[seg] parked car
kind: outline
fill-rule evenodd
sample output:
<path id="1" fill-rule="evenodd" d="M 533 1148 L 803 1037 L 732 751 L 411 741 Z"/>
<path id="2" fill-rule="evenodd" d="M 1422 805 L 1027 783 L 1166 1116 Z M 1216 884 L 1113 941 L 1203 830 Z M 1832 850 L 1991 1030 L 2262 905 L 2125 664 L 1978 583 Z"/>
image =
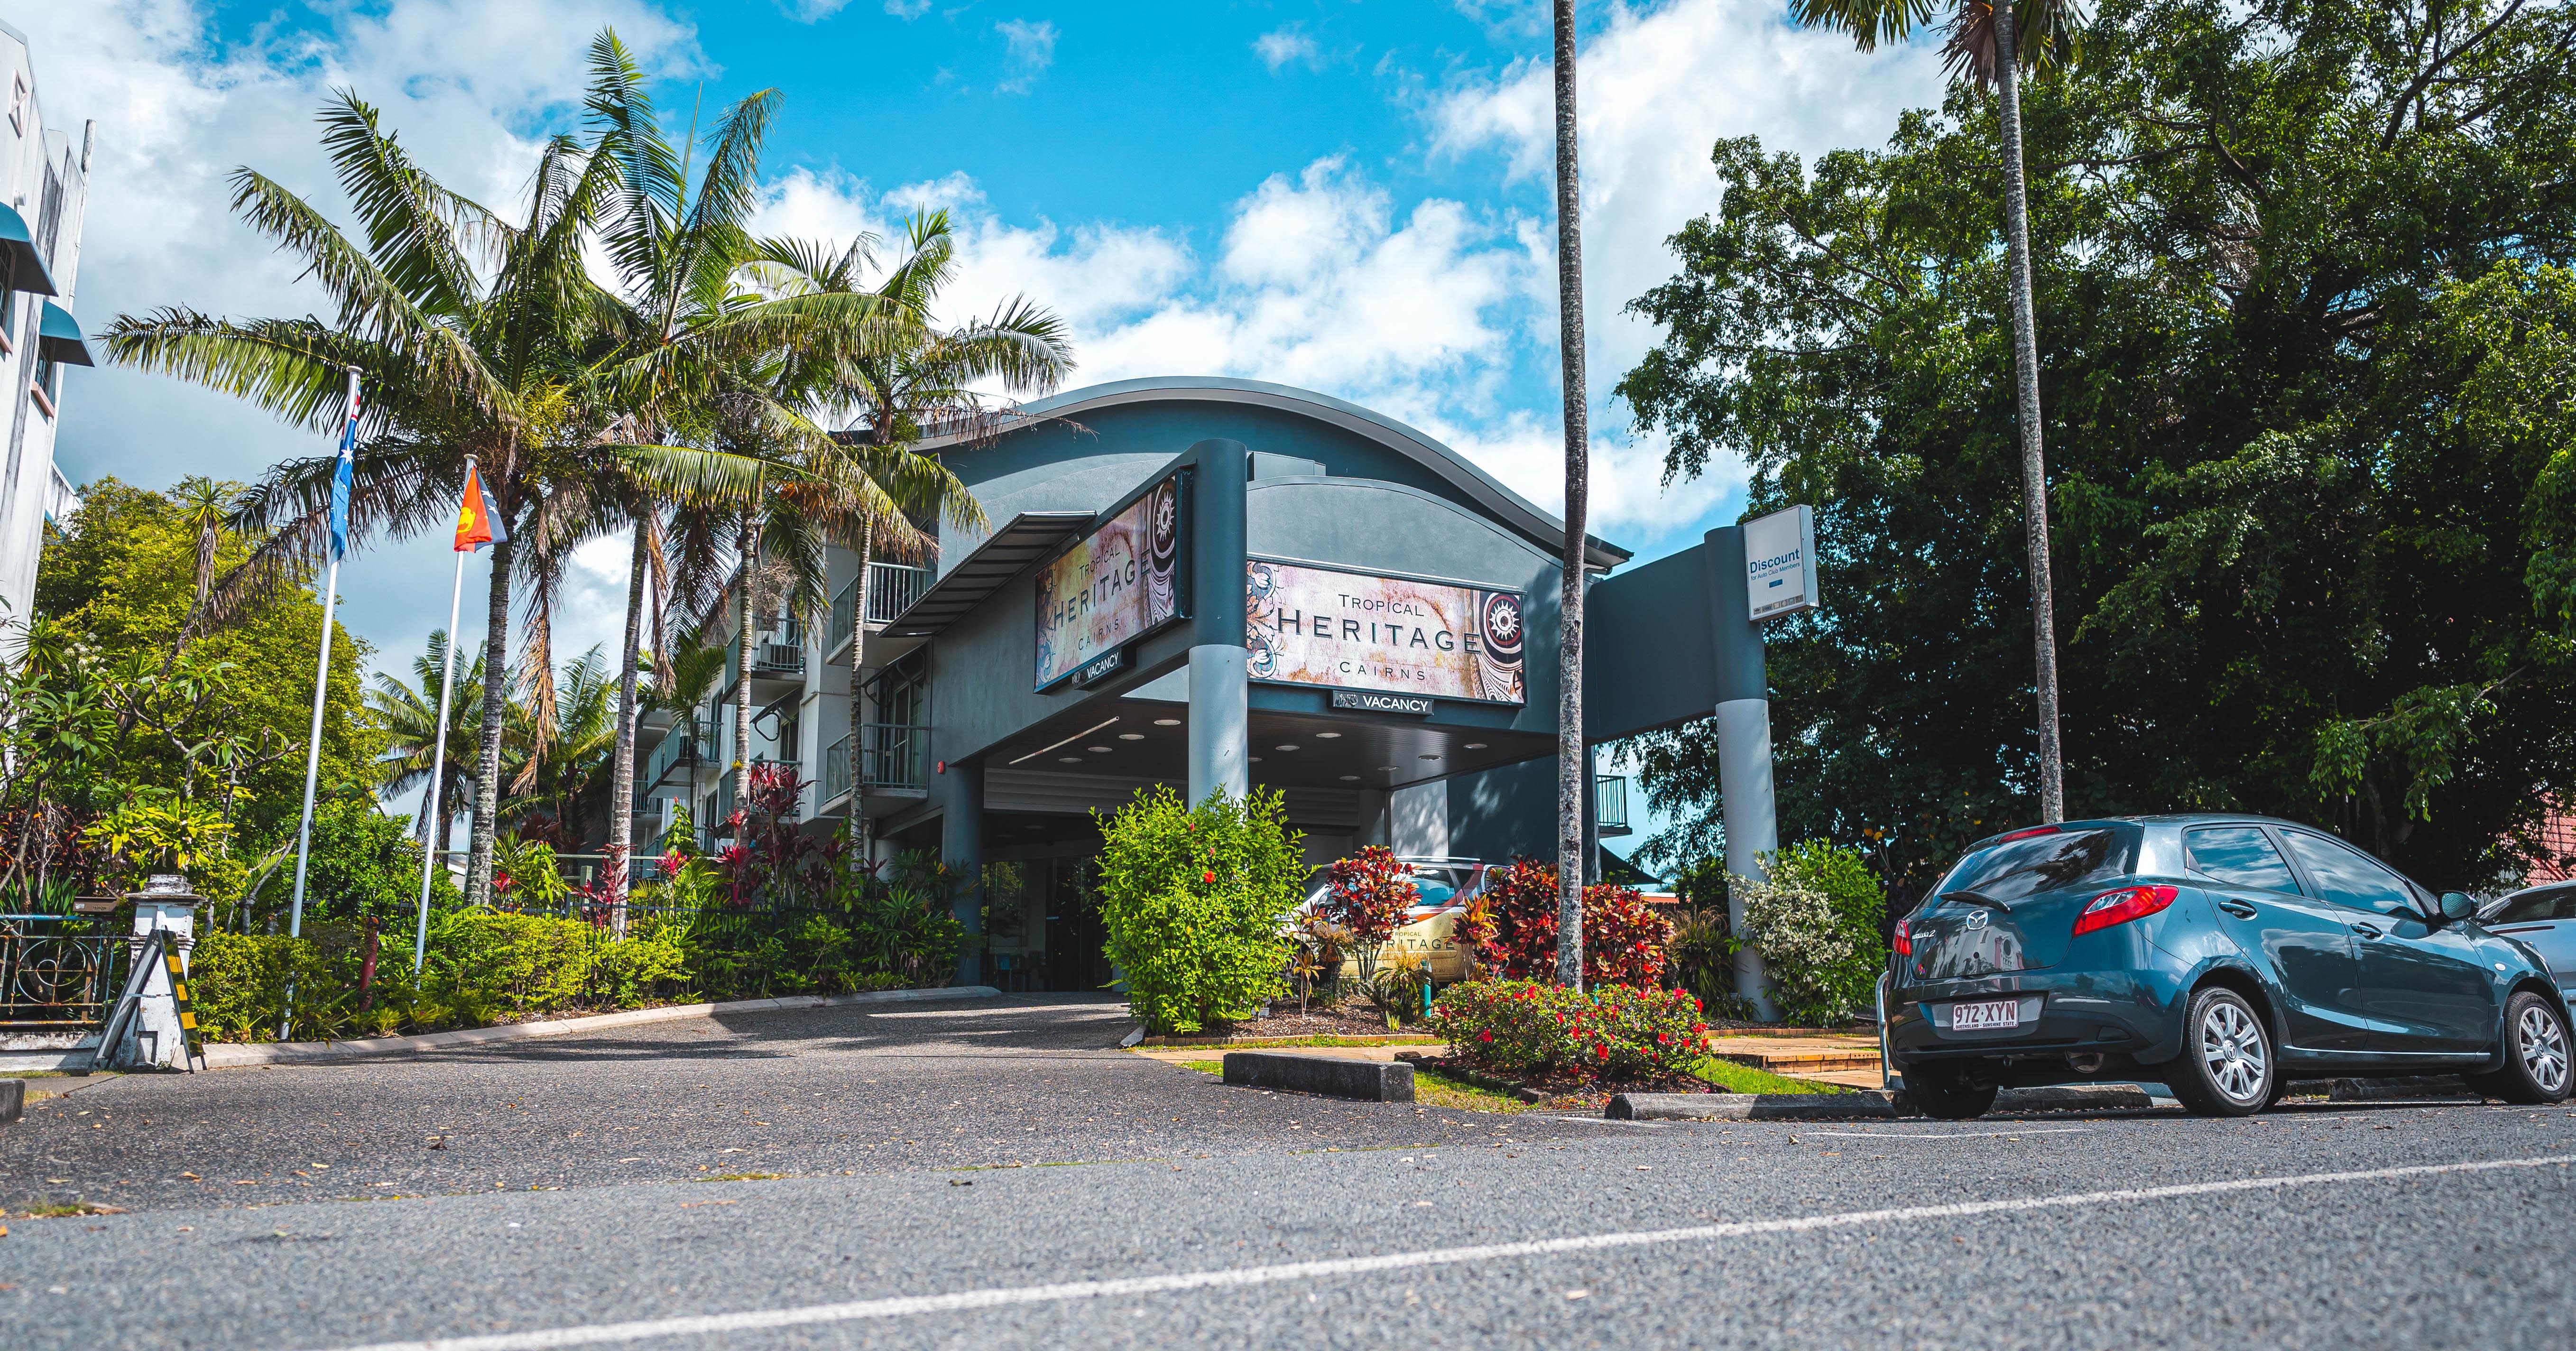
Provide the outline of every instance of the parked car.
<path id="1" fill-rule="evenodd" d="M 1408 867 L 1417 897 L 1392 935 L 1386 948 L 1390 952 L 1409 952 L 1423 959 L 1430 979 L 1437 985 L 1448 985 L 1467 978 L 1470 966 L 1455 937 L 1455 925 L 1481 886 L 1490 865 L 1477 860 L 1448 857 L 1398 857 Z M 1329 888 L 1317 885 L 1296 913 L 1301 917 L 1319 908 Z M 1343 974 L 1356 979 L 1358 962 L 1356 956 L 1345 958 Z"/>
<path id="2" fill-rule="evenodd" d="M 2237 815 L 2177 815 L 2068 822 L 2003 833 L 1973 845 L 1895 930 L 1888 980 L 1887 1052 L 1911 1099 L 1932 1117 L 1967 1119 L 1989 1110 L 1999 1088 L 2127 1078 L 2163 1081 L 2186 1108 L 2203 1115 L 2248 1115 L 2272 1104 L 2292 1079 L 2458 1072 L 2480 1092 L 2525 1104 L 2560 1101 L 2571 1091 L 2568 1002 L 2534 946 L 2481 925 L 2467 895 L 2436 895 L 2325 832 L 2287 821 Z"/>
<path id="3" fill-rule="evenodd" d="M 2526 888 L 2492 902 L 2481 910 L 2480 921 L 2490 932 L 2518 940 L 2538 953 L 2564 997 L 2576 995 L 2576 882 L 2562 882 Z"/>

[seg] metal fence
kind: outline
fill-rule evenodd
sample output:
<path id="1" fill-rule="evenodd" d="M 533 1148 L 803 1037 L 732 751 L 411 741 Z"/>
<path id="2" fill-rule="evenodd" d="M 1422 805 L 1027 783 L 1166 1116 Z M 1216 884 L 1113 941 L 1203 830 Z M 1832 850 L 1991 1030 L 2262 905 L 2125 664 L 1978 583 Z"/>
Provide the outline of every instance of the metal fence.
<path id="1" fill-rule="evenodd" d="M 120 968 L 125 964 L 131 935 L 116 932 L 108 922 L 81 916 L 0 914 L 0 1031 L 38 1032 L 67 1030 L 99 1023 L 114 995 Z"/>

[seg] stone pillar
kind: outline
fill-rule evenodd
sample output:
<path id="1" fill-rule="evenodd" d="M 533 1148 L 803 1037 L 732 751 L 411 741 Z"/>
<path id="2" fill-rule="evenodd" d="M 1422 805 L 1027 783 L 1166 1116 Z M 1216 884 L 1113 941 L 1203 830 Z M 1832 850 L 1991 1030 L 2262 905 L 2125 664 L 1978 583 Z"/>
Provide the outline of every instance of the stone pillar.
<path id="1" fill-rule="evenodd" d="M 118 1054 L 118 1048 L 104 1048 L 112 1061 L 132 1066 L 188 1068 L 184 1039 L 167 970 L 153 970 L 144 989 L 140 1012 L 131 1033 L 135 1050 L 130 1057 Z M 180 955 L 183 975 L 189 970 L 193 943 L 193 916 L 202 899 L 190 893 L 186 877 L 179 875 L 152 875 L 143 891 L 128 896 L 134 902 L 133 935 L 138 956 L 142 940 L 156 932 L 164 933 Z"/>
<path id="2" fill-rule="evenodd" d="M 1757 856 L 1779 848 L 1762 631 L 1750 617 L 1742 527 L 1728 526 L 1707 533 L 1705 551 L 1711 573 L 1722 823 L 1725 836 L 1725 865 L 1729 876 L 1768 877 Z M 1769 996 L 1767 971 L 1760 953 L 1749 946 L 1739 950 L 1734 971 L 1737 990 L 1766 1022 L 1778 1020 L 1779 1012 Z M 1730 886 L 1729 913 L 1731 927 L 1741 933 L 1744 908 Z"/>
<path id="3" fill-rule="evenodd" d="M 979 763 L 948 764 L 945 774 L 947 792 L 942 821 L 941 856 L 959 890 L 953 909 L 969 941 L 960 954 L 954 982 L 971 985 L 981 980 L 980 909 L 982 903 L 981 872 L 984 856 L 985 771 Z"/>
<path id="4" fill-rule="evenodd" d="M 1249 455 L 1241 442 L 1209 439 L 1190 448 L 1196 463 L 1192 496 L 1191 545 L 1188 752 L 1188 793 L 1193 805 L 1221 787 L 1238 798 L 1248 793 L 1248 653 L 1244 584 L 1247 543 L 1246 500 Z"/>

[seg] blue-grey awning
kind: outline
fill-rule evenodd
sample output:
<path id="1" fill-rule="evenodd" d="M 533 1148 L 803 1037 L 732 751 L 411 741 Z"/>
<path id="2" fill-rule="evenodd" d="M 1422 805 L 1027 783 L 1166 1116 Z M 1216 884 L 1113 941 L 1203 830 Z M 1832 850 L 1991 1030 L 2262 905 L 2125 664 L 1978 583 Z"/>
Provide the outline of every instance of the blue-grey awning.
<path id="1" fill-rule="evenodd" d="M 5 264 L 7 289 L 43 295 L 59 294 L 33 242 L 32 231 L 21 214 L 4 203 L 0 203 L 0 264 Z"/>
<path id="2" fill-rule="evenodd" d="M 79 327 L 72 315 L 51 301 L 42 302 L 39 338 L 40 355 L 59 363 L 84 366 L 95 366 Z"/>

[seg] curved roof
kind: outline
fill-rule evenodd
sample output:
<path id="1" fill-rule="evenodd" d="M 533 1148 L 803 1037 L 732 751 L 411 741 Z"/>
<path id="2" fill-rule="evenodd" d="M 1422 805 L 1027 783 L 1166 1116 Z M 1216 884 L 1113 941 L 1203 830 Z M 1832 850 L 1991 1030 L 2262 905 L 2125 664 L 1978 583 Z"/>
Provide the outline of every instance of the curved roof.
<path id="1" fill-rule="evenodd" d="M 1019 413 L 1028 420 L 1078 416 L 1081 412 L 1138 403 L 1196 401 L 1270 407 L 1311 417 L 1372 440 L 1424 466 L 1492 515 L 1528 535 L 1562 549 L 1565 524 L 1500 483 L 1457 452 L 1419 430 L 1355 404 L 1320 393 L 1277 384 L 1222 377 L 1155 377 L 1109 383 L 1074 390 L 1022 405 Z M 1587 534 L 1587 559 L 1594 567 L 1611 568 L 1628 561 L 1633 552 Z M 925 449 L 940 444 L 946 437 L 924 441 Z"/>

